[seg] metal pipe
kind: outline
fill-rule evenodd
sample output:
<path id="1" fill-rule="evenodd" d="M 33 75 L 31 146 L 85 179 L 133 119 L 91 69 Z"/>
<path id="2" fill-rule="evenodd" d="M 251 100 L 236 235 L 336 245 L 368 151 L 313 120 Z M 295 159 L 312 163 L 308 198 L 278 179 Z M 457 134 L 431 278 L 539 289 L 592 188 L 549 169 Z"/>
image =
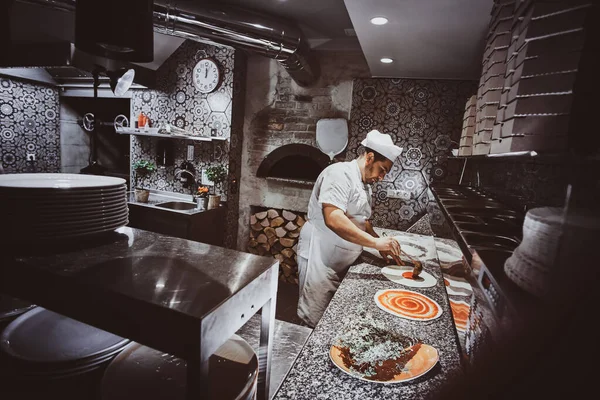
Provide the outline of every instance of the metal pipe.
<path id="1" fill-rule="evenodd" d="M 231 7 L 219 7 L 185 3 L 181 5 L 164 1 L 155 1 L 153 20 L 155 32 L 208 44 L 234 47 L 277 60 L 288 72 L 294 81 L 302 86 L 309 86 L 318 79 L 320 68 L 300 30 L 290 22 L 282 22 L 255 12 Z M 76 0 L 18 0 L 19 2 L 44 6 L 67 12 L 75 12 Z"/>

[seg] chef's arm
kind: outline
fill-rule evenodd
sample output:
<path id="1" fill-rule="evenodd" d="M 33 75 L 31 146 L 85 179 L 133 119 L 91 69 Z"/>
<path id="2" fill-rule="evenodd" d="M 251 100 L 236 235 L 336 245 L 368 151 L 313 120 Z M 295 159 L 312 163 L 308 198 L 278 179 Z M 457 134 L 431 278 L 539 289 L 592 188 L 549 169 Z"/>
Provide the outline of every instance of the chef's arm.
<path id="1" fill-rule="evenodd" d="M 370 247 L 382 251 L 389 251 L 393 254 L 399 256 L 400 250 L 400 245 L 396 240 L 390 237 L 375 237 L 368 233 L 358 228 L 345 214 L 341 209 L 330 204 L 323 204 L 323 213 L 326 226 L 342 238 L 353 243 L 366 247 Z"/>
<path id="2" fill-rule="evenodd" d="M 342 238 L 353 243 L 366 247 L 370 247 L 374 248 L 376 245 L 376 241 L 374 237 L 358 228 L 345 214 L 344 211 L 330 204 L 323 204 L 323 213 L 326 226 Z"/>
<path id="3" fill-rule="evenodd" d="M 372 225 L 369 219 L 368 221 L 367 219 L 366 224 L 366 232 L 370 234 L 372 236 L 376 238 L 380 237 L 379 236 L 374 230 Z"/>
<path id="4" fill-rule="evenodd" d="M 388 257 L 389 256 L 391 256 L 394 262 L 398 265 L 404 265 L 398 255 L 395 254 L 391 251 L 380 250 L 380 253 L 383 258 L 388 262 L 390 261 Z M 366 222 L 366 232 L 376 238 L 379 238 L 379 236 L 374 230 L 372 224 L 369 219 Z"/>

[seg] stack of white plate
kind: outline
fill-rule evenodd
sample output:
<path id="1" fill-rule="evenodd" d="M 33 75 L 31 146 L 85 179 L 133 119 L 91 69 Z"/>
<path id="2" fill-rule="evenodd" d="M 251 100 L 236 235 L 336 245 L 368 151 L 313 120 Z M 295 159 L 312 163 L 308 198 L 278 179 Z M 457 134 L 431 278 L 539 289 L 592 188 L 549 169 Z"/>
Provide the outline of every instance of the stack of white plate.
<path id="1" fill-rule="evenodd" d="M 541 207 L 529 210 L 526 215 L 523 227 L 523 240 L 504 264 L 504 270 L 507 276 L 523 289 L 541 298 L 547 298 L 551 296 L 558 283 L 566 285 L 569 277 L 578 276 L 581 280 L 582 264 L 594 259 L 598 239 L 600 231 L 600 220 L 598 216 L 580 212 L 571 211 L 565 220 L 562 208 L 552 207 Z M 564 261 L 569 259 L 569 263 L 565 265 Z"/>
<path id="2" fill-rule="evenodd" d="M 125 180 L 120 178 L 79 174 L 41 173 L 37 174 L 12 174 L 0 175 L 0 219 L 5 222 L 3 236 L 11 242 L 18 243 L 55 242 L 103 233 L 123 226 L 128 223 L 128 212 Z"/>

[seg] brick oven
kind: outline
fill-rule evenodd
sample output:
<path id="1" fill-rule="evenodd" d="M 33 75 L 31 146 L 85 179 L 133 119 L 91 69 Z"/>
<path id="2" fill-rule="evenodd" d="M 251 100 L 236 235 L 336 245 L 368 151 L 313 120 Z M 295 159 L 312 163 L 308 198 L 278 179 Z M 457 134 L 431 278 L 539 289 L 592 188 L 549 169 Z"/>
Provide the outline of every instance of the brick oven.
<path id="1" fill-rule="evenodd" d="M 238 249 L 258 254 L 271 255 L 281 262 L 280 276 L 285 282 L 298 283 L 295 255 L 295 250 L 300 228 L 305 220 L 308 203 L 316 177 L 330 162 L 329 158 L 316 147 L 316 123 L 323 118 L 349 118 L 352 98 L 352 81 L 354 77 L 368 74 L 368 68 L 361 55 L 356 55 L 319 53 L 322 74 L 318 82 L 310 87 L 299 87 L 289 78 L 288 74 L 271 60 L 249 57 L 248 62 L 248 78 L 244 127 L 244 151 L 242 155 L 242 172 L 240 180 L 240 212 L 238 222 Z M 337 155 L 336 160 L 345 160 L 346 152 Z"/>

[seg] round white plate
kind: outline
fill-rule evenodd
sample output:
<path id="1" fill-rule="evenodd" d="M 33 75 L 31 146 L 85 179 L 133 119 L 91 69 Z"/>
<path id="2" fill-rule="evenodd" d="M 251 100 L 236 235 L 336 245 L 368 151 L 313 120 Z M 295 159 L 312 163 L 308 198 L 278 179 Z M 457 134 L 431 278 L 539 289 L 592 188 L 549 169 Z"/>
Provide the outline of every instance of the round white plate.
<path id="1" fill-rule="evenodd" d="M 125 180 L 121 178 L 103 176 L 80 174 L 46 173 L 28 173 L 24 174 L 8 174 L 0 175 L 0 187 L 49 189 L 72 188 L 82 188 L 105 187 L 126 184 Z"/>
<path id="2" fill-rule="evenodd" d="M 437 318 L 441 315 L 443 310 L 437 302 L 429 297 L 417 292 L 401 289 L 387 289 L 383 290 L 379 290 L 374 297 L 375 302 L 380 309 L 393 315 L 406 319 L 425 322 L 433 320 Z M 405 313 L 401 313 L 385 307 L 379 300 L 380 295 L 384 294 L 387 292 L 400 292 L 406 296 L 406 298 L 411 300 L 411 303 L 407 304 L 405 308 Z M 416 315 L 415 312 L 421 311 L 419 308 L 422 304 L 422 302 L 429 302 L 433 304 L 435 313 L 433 316 L 423 318 Z"/>
<path id="3" fill-rule="evenodd" d="M 382 381 L 371 379 L 352 371 L 344 365 L 339 349 L 335 346 L 330 346 L 329 356 L 331 361 L 341 370 L 352 377 L 365 381 L 373 383 L 389 384 L 406 382 L 417 378 L 425 374 L 435 366 L 439 360 L 439 355 L 437 349 L 429 345 L 423 344 L 414 356 L 406 363 L 402 372 L 388 381 Z"/>
<path id="4" fill-rule="evenodd" d="M 12 209 L 15 212 L 23 212 L 26 214 L 43 214 L 44 212 L 59 213 L 70 213 L 78 211 L 82 212 L 109 207 L 125 205 L 127 204 L 124 198 L 119 198 L 115 199 L 102 200 L 86 202 L 71 202 L 67 201 L 54 204 L 42 204 L 18 206 Z"/>
<path id="5" fill-rule="evenodd" d="M 127 212 L 128 208 L 127 205 L 118 204 L 114 206 L 99 207 L 88 210 L 56 213 L 36 214 L 40 222 L 49 223 L 60 221 L 66 222 L 75 221 L 79 221 L 96 218 L 97 217 L 105 217 L 109 215 L 113 215 L 119 212 Z"/>
<path id="6" fill-rule="evenodd" d="M 403 277 L 403 274 L 407 272 L 412 272 L 414 268 L 409 266 L 388 266 L 381 269 L 382 274 L 387 278 L 393 282 L 406 286 L 411 287 L 417 287 L 422 288 L 431 287 L 436 284 L 436 279 L 430 274 L 423 269 L 417 279 L 412 279 Z"/>
<path id="7" fill-rule="evenodd" d="M 75 230 L 57 233 L 52 235 L 44 234 L 36 235 L 35 238 L 43 240 L 61 240 L 73 238 L 77 238 L 82 236 L 93 235 L 105 232 L 112 231 L 116 229 L 125 226 L 128 222 L 128 218 L 123 218 L 125 219 L 120 220 L 94 228 L 87 228 L 79 230 Z"/>
<path id="8" fill-rule="evenodd" d="M 453 276 L 446 274 L 442 274 L 447 293 L 451 295 L 462 296 L 470 296 L 473 292 L 472 286 L 463 278 Z"/>

